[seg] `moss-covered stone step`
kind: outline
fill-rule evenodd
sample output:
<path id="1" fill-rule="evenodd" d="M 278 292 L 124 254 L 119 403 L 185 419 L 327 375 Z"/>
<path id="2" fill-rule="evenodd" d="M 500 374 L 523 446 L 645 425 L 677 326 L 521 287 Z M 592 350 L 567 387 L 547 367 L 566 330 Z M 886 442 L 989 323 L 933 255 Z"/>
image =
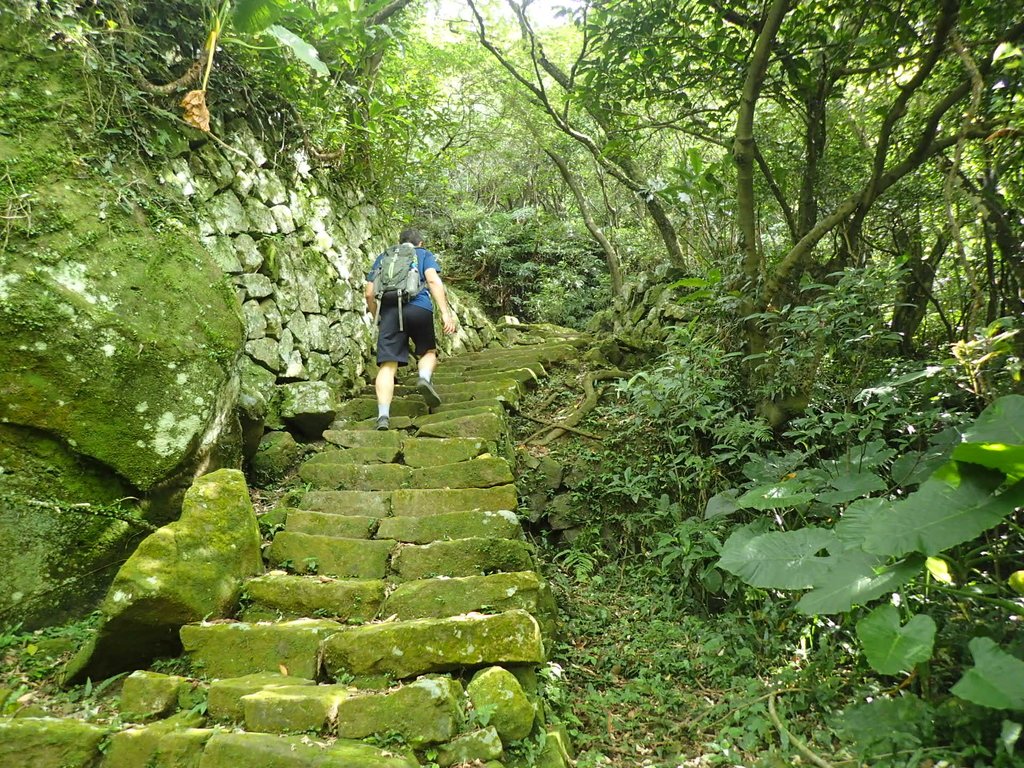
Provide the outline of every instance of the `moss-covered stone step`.
<path id="1" fill-rule="evenodd" d="M 337 419 L 330 427 L 332 431 L 376 431 L 376 409 L 374 408 L 372 415 Z M 391 414 L 389 431 L 398 433 L 402 430 L 410 429 L 414 424 L 415 419 L 411 416 Z"/>
<path id="2" fill-rule="evenodd" d="M 493 452 L 494 445 L 477 438 L 422 438 L 406 437 L 401 444 L 401 454 L 403 463 L 411 467 L 431 467 L 467 461 L 487 452 Z"/>
<path id="3" fill-rule="evenodd" d="M 358 421 L 371 419 L 375 419 L 377 415 L 377 402 L 375 397 L 359 397 L 348 401 L 340 408 L 337 415 L 340 420 Z M 391 403 L 391 417 L 414 417 L 428 413 L 428 407 L 421 399 L 415 398 L 408 399 L 397 399 Z"/>
<path id="4" fill-rule="evenodd" d="M 280 623 L 207 622 L 182 626 L 180 636 L 184 650 L 197 672 L 208 678 L 240 677 L 259 672 L 279 672 L 283 668 L 291 675 L 302 678 L 315 679 L 319 668 L 318 651 L 322 640 L 340 629 L 341 625 L 334 621 L 311 619 L 299 619 Z"/>
<path id="5" fill-rule="evenodd" d="M 499 511 L 477 511 L 445 513 L 425 516 L 385 518 L 376 532 L 377 537 L 405 543 L 423 544 L 446 539 L 459 539 L 473 537 L 522 538 L 522 525 L 514 512 L 503 510 Z"/>
<path id="6" fill-rule="evenodd" d="M 317 685 L 314 680 L 304 678 L 285 676 L 279 673 L 268 673 L 265 672 L 215 680 L 210 683 L 207 714 L 215 720 L 225 722 L 242 722 L 244 715 L 242 697 L 267 689 L 273 688 Z"/>
<path id="7" fill-rule="evenodd" d="M 341 430 L 329 429 L 323 433 L 323 438 L 327 443 L 344 448 L 399 448 L 403 438 L 402 433 L 394 431 Z"/>
<path id="8" fill-rule="evenodd" d="M 204 721 L 203 715 L 191 712 L 185 712 L 144 727 L 132 727 L 112 734 L 104 752 L 102 768 L 135 768 L 142 766 L 161 768 L 189 764 L 173 761 L 180 758 L 193 761 L 193 765 L 197 764 L 212 731 L 200 728 Z M 30 761 L 26 765 L 36 765 Z"/>
<path id="9" fill-rule="evenodd" d="M 391 492 L 357 491 L 330 491 L 316 490 L 299 494 L 294 503 L 303 510 L 340 515 L 349 515 L 379 518 L 391 513 Z"/>
<path id="10" fill-rule="evenodd" d="M 515 380 L 525 387 L 532 387 L 536 385 L 541 377 L 546 376 L 546 371 L 541 363 L 533 363 L 527 366 L 518 367 L 504 366 L 489 369 L 486 377 L 478 375 L 473 376 L 464 370 L 453 370 L 441 369 L 434 377 L 434 381 L 440 385 L 446 385 L 469 381 L 484 381 L 488 379 Z"/>
<path id="11" fill-rule="evenodd" d="M 108 735 L 108 729 L 73 719 L 48 718 L 0 718 L 0 766 L 30 766 L 34 768 L 91 768 L 100 755 L 100 745 Z"/>
<path id="12" fill-rule="evenodd" d="M 334 719 L 339 705 L 345 699 L 352 695 L 352 689 L 346 685 L 333 684 L 327 685 L 270 687 L 240 697 L 246 731 L 268 733 L 325 732 Z"/>
<path id="13" fill-rule="evenodd" d="M 509 484 L 490 488 L 450 489 L 403 489 L 394 491 L 390 498 L 391 513 L 397 517 L 420 516 L 477 510 L 486 511 L 511 510 L 517 508 L 518 500 L 515 485 Z"/>
<path id="14" fill-rule="evenodd" d="M 315 573 L 329 576 L 358 579 L 380 579 L 384 577 L 389 557 L 397 542 L 392 541 L 351 539 L 282 531 L 276 534 L 265 555 L 271 565 L 288 569 L 298 573 Z"/>
<path id="15" fill-rule="evenodd" d="M 326 639 L 323 645 L 323 659 L 328 674 L 334 678 L 343 675 L 370 676 L 383 675 L 396 679 L 406 679 L 419 675 L 468 667 L 509 663 L 542 663 L 545 655 L 539 624 L 528 612 L 520 610 L 512 610 L 495 615 L 465 614 L 457 617 L 382 623 L 344 629 Z"/>
<path id="16" fill-rule="evenodd" d="M 395 464 L 361 465 L 337 464 L 312 464 L 307 462 L 300 470 L 300 478 L 318 488 L 385 491 L 405 488 L 485 488 L 512 483 L 515 479 L 506 459 L 493 457 L 480 457 L 475 459 L 452 464 L 418 468 Z"/>
<path id="17" fill-rule="evenodd" d="M 333 464 L 312 464 L 307 462 L 300 467 L 299 475 L 302 480 L 317 489 L 338 490 L 360 490 L 369 491 L 392 490 L 409 485 L 411 468 L 397 464 L 357 465 Z"/>
<path id="18" fill-rule="evenodd" d="M 456 416 L 448 419 L 418 423 L 417 437 L 438 437 L 442 438 L 457 437 L 471 437 L 489 441 L 497 442 L 501 441 L 504 435 L 504 419 L 492 412 L 487 412 Z"/>
<path id="19" fill-rule="evenodd" d="M 515 609 L 525 610 L 539 620 L 543 628 L 554 620 L 555 602 L 549 586 L 533 570 L 468 577 L 423 579 L 400 584 L 385 600 L 381 615 L 394 616 L 401 620 L 424 618 L 441 618 L 474 612 L 492 613 Z"/>
<path id="20" fill-rule="evenodd" d="M 378 518 L 358 515 L 344 515 L 295 509 L 287 509 L 285 531 L 295 533 L 356 539 L 370 539 L 377 528 Z"/>
<path id="21" fill-rule="evenodd" d="M 239 768 L 243 766 L 265 768 L 418 768 L 419 764 L 413 756 L 401 756 L 396 748 L 383 749 L 359 742 L 338 740 L 332 743 L 311 739 L 307 736 L 280 736 L 272 734 L 218 731 L 208 741 L 198 768 Z"/>
<path id="22" fill-rule="evenodd" d="M 427 425 L 451 420 L 456 418 L 486 414 L 493 414 L 502 424 L 506 423 L 506 415 L 505 404 L 495 400 L 473 401 L 447 404 L 443 404 L 435 409 L 434 413 L 416 418 L 413 423 L 413 428 L 419 428 Z"/>
<path id="23" fill-rule="evenodd" d="M 162 674 L 145 670 L 137 670 L 124 679 L 121 692 L 119 709 L 124 719 L 133 722 L 140 722 L 169 715 L 181 709 L 190 709 L 206 698 L 206 686 L 194 680 L 182 676 Z"/>
<path id="24" fill-rule="evenodd" d="M 385 595 L 385 585 L 382 580 L 366 579 L 336 579 L 323 576 L 303 576 L 287 574 L 283 571 L 275 571 L 245 583 L 244 590 L 248 603 L 241 616 L 247 621 L 272 620 L 278 617 L 293 618 L 320 616 L 341 622 L 351 623 L 371 621 L 378 614 Z"/>
<path id="25" fill-rule="evenodd" d="M 399 455 L 399 449 L 396 445 L 389 447 L 368 447 L 344 449 L 336 448 L 330 448 L 314 455 L 306 460 L 305 464 L 385 464 L 395 462 Z"/>
<path id="26" fill-rule="evenodd" d="M 478 537 L 435 542 L 424 545 L 403 545 L 397 549 L 392 559 L 392 577 L 397 581 L 409 581 L 440 576 L 456 577 L 480 575 L 502 572 L 531 570 L 535 567 L 531 547 L 523 540 Z"/>

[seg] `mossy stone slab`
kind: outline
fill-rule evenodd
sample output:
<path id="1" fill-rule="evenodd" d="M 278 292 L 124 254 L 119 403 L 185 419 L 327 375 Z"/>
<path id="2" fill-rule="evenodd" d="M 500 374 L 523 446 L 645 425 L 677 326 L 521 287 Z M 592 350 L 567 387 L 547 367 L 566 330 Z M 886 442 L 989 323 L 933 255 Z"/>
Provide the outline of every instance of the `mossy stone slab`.
<path id="1" fill-rule="evenodd" d="M 323 732 L 333 720 L 340 702 L 351 695 L 351 689 L 342 685 L 315 685 L 311 686 L 287 686 L 265 689 L 242 697 L 241 702 L 244 715 L 244 723 L 247 730 L 268 733 Z"/>
<path id="2" fill-rule="evenodd" d="M 384 517 L 391 513 L 391 492 L 355 491 L 308 491 L 300 497 L 297 503 L 302 509 L 312 511 L 341 515 L 350 515 L 374 517 Z"/>
<path id="3" fill-rule="evenodd" d="M 405 545 L 398 548 L 392 560 L 393 577 L 398 581 L 409 581 L 440 576 L 456 577 L 484 575 L 492 573 L 531 570 L 535 567 L 530 546 L 525 541 L 478 537 L 436 542 L 424 545 Z"/>
<path id="4" fill-rule="evenodd" d="M 137 670 L 124 679 L 121 692 L 119 709 L 125 719 L 137 721 L 166 716 L 177 709 L 183 688 L 191 689 L 192 685 L 189 679 L 181 676 L 169 675 L 143 670 Z"/>
<path id="5" fill-rule="evenodd" d="M 363 418 L 351 419 L 340 419 L 331 425 L 332 430 L 353 431 L 376 431 L 376 409 L 371 415 Z M 390 427 L 389 431 L 401 434 L 401 430 L 409 429 L 414 423 L 414 418 L 410 416 L 399 416 L 392 413 L 390 421 Z"/>
<path id="6" fill-rule="evenodd" d="M 268 562 L 277 566 L 287 565 L 292 570 L 298 573 L 314 572 L 322 575 L 358 579 L 381 579 L 385 576 L 388 560 L 396 542 L 384 540 L 366 540 L 341 538 L 283 531 L 276 534 L 266 554 Z"/>
<path id="7" fill-rule="evenodd" d="M 495 414 L 490 412 L 486 412 L 458 417 L 446 420 L 422 424 L 416 432 L 416 437 L 469 437 L 481 439 L 487 441 L 499 442 L 503 436 L 504 428 L 504 421 Z"/>
<path id="8" fill-rule="evenodd" d="M 299 617 L 316 615 L 327 616 L 339 622 L 364 622 L 372 620 L 377 614 L 384 598 L 386 584 L 381 580 L 346 580 L 288 575 L 283 572 L 273 572 L 246 583 L 245 590 L 252 603 L 251 609 L 255 612 L 279 613 L 286 617 Z"/>
<path id="9" fill-rule="evenodd" d="M 492 711 L 489 723 L 496 729 L 503 743 L 507 744 L 526 737 L 532 730 L 536 713 L 533 705 L 514 674 L 499 666 L 493 666 L 476 673 L 467 688 L 467 693 L 475 709 L 482 711 Z"/>
<path id="10" fill-rule="evenodd" d="M 288 431 L 268 432 L 261 438 L 257 451 L 250 460 L 250 465 L 254 482 L 260 487 L 264 487 L 279 482 L 299 463 L 306 449 L 298 444 Z"/>
<path id="11" fill-rule="evenodd" d="M 337 710 L 337 734 L 344 738 L 362 738 L 376 734 L 398 733 L 413 747 L 420 748 L 426 745 L 448 741 L 457 733 L 461 718 L 460 698 L 463 692 L 461 685 L 449 678 L 425 677 L 394 690 L 382 693 L 368 693 L 348 698 L 340 703 Z"/>
<path id="12" fill-rule="evenodd" d="M 280 736 L 272 734 L 217 732 L 208 742 L 199 768 L 292 768 L 419 768 L 419 764 L 414 758 L 397 755 L 394 750 L 386 750 L 355 742 L 336 742 L 330 745 L 301 736 Z"/>
<path id="13" fill-rule="evenodd" d="M 392 511 L 395 517 L 422 516 L 474 510 L 488 511 L 513 510 L 517 508 L 518 498 L 515 486 L 510 484 L 483 489 L 404 489 L 395 491 L 391 497 Z"/>
<path id="14" fill-rule="evenodd" d="M 439 466 L 412 469 L 409 474 L 409 485 L 422 489 L 445 488 L 459 489 L 464 488 L 486 488 L 513 483 L 515 479 L 509 464 L 505 459 L 493 457 L 480 457 L 473 460 Z"/>
<path id="15" fill-rule="evenodd" d="M 396 462 L 399 454 L 399 449 L 396 445 L 387 447 L 368 447 L 345 449 L 331 449 L 325 450 L 313 456 L 305 462 L 306 465 L 329 464 L 384 464 Z"/>
<path id="16" fill-rule="evenodd" d="M 433 413 L 417 418 L 413 425 L 417 428 L 432 424 L 449 421 L 453 419 L 484 414 L 492 414 L 503 424 L 505 424 L 506 411 L 504 404 L 496 400 L 480 400 L 443 404 L 437 407 Z"/>
<path id="17" fill-rule="evenodd" d="M 503 746 L 502 741 L 494 727 L 489 727 L 461 735 L 439 748 L 436 760 L 440 768 L 449 768 L 454 765 L 461 764 L 479 765 L 487 761 L 500 759 L 503 754 Z"/>
<path id="18" fill-rule="evenodd" d="M 434 541 L 475 537 L 510 538 L 522 538 L 521 524 L 514 512 L 504 510 L 500 511 L 479 511 L 459 512 L 413 517 L 396 517 L 383 519 L 376 533 L 378 537 L 406 543 L 426 544 Z"/>
<path id="19" fill-rule="evenodd" d="M 0 719 L 0 765 L 22 768 L 90 768 L 100 755 L 99 745 L 107 737 L 108 729 L 73 719 L 43 718 L 18 718 L 14 719 Z"/>
<path id="20" fill-rule="evenodd" d="M 323 645 L 323 656 L 326 669 L 333 678 L 344 674 L 365 675 L 386 675 L 398 680 L 428 673 L 449 671 L 460 667 L 509 663 L 541 663 L 545 657 L 540 628 L 536 620 L 524 611 L 514 610 L 495 615 L 469 614 L 448 618 L 384 623 L 344 629 L 328 637 Z"/>
<path id="21" fill-rule="evenodd" d="M 429 438 L 407 438 L 402 441 L 401 448 L 402 461 L 408 466 L 418 468 L 439 466 L 467 461 L 493 449 L 487 442 L 476 438 L 451 438 L 445 439 Z"/>
<path id="22" fill-rule="evenodd" d="M 169 732 L 161 738 L 159 742 L 151 763 L 147 768 L 199 768 L 205 745 L 215 732 L 211 729 L 197 728 L 187 728 Z"/>
<path id="23" fill-rule="evenodd" d="M 317 489 L 340 490 L 384 491 L 402 488 L 408 484 L 412 469 L 403 465 L 395 464 L 361 465 L 329 464 L 311 464 L 307 462 L 298 470 L 301 479 Z"/>
<path id="24" fill-rule="evenodd" d="M 202 724 L 203 717 L 197 713 L 182 713 L 174 717 L 143 727 L 130 728 L 111 735 L 109 744 L 104 753 L 103 768 L 137 768 L 141 766 L 149 766 L 155 764 L 155 756 L 163 739 L 170 733 L 179 729 L 194 728 Z"/>
<path id="25" fill-rule="evenodd" d="M 241 699 L 245 696 L 265 689 L 281 687 L 312 686 L 316 684 L 313 680 L 283 675 L 276 673 L 261 672 L 242 676 L 211 681 L 207 710 L 210 717 L 216 720 L 234 722 L 242 722 L 244 715 Z"/>
<path id="26" fill-rule="evenodd" d="M 513 380 L 524 386 L 531 387 L 535 385 L 541 377 L 546 376 L 546 372 L 542 364 L 535 362 L 525 366 L 515 367 L 496 367 L 488 371 L 491 377 L 506 380 Z M 439 384 L 454 384 L 465 382 L 470 378 L 466 370 L 460 371 L 450 371 L 446 369 L 435 374 L 433 379 Z"/>
<path id="27" fill-rule="evenodd" d="M 378 518 L 358 515 L 343 515 L 294 509 L 288 511 L 285 528 L 287 532 L 355 539 L 369 539 L 377 523 Z"/>
<path id="28" fill-rule="evenodd" d="M 302 678 L 315 679 L 319 668 L 318 649 L 323 639 L 342 627 L 334 621 L 306 619 L 275 624 L 223 623 L 203 623 L 183 626 L 180 631 L 183 647 L 195 667 L 204 675 L 211 678 L 239 677 L 253 673 L 279 671 L 282 666 L 292 675 Z"/>
<path id="29" fill-rule="evenodd" d="M 361 430 L 338 430 L 330 429 L 323 432 L 323 439 L 328 443 L 345 448 L 399 448 L 403 438 L 402 433 L 393 431 Z"/>
<path id="30" fill-rule="evenodd" d="M 533 570 L 480 576 L 418 580 L 401 584 L 386 598 L 382 614 L 405 620 L 420 618 L 439 618 L 477 611 L 495 612 L 517 608 L 525 610 L 538 618 L 543 626 L 544 620 L 553 614 L 554 600 L 546 583 Z"/>
<path id="31" fill-rule="evenodd" d="M 338 412 L 339 419 L 352 420 L 356 421 L 375 418 L 377 414 L 377 402 L 375 398 L 365 397 L 351 399 L 345 403 Z M 403 416 L 414 417 L 427 413 L 428 409 L 425 403 L 420 400 L 407 400 L 395 399 L 391 405 L 391 417 L 399 417 Z"/>

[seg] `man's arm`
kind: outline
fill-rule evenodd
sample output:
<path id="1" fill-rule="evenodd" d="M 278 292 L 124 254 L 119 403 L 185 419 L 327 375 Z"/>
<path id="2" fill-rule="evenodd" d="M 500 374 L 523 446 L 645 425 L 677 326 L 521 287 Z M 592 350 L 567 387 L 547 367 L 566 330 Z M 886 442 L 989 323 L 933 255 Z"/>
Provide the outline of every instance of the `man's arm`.
<path id="1" fill-rule="evenodd" d="M 366 303 L 367 311 L 371 316 L 376 316 L 377 304 L 374 294 L 373 282 L 368 281 L 364 283 L 364 295 Z"/>
<path id="2" fill-rule="evenodd" d="M 456 329 L 456 319 L 448 304 L 443 283 L 436 269 L 432 268 L 427 268 L 424 273 L 428 289 L 435 304 L 441 312 L 442 321 L 444 332 L 452 335 Z"/>

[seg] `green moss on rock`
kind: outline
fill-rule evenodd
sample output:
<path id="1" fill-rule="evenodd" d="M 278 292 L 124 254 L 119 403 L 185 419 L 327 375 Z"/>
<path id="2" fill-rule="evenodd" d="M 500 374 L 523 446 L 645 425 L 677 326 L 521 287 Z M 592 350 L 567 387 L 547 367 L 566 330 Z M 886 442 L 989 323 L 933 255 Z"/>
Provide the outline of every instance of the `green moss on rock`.
<path id="1" fill-rule="evenodd" d="M 99 748 L 107 733 L 105 728 L 75 720 L 50 718 L 19 718 L 15 719 L 0 719 L 0 765 L 24 768 L 90 768 L 100 755 Z"/>
<path id="2" fill-rule="evenodd" d="M 480 671 L 475 674 L 467 688 L 467 694 L 477 710 L 491 712 L 489 723 L 496 729 L 503 743 L 507 744 L 526 737 L 532 730 L 535 717 L 535 708 L 513 674 L 502 667 L 495 666 Z"/>

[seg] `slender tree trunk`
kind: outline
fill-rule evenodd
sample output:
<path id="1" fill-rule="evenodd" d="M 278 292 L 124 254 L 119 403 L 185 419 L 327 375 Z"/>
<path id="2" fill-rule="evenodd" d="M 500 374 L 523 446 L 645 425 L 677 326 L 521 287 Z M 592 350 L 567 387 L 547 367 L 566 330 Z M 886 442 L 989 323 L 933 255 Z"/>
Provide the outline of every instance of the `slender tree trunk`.
<path id="1" fill-rule="evenodd" d="M 564 158 L 548 148 L 544 152 L 550 157 L 558 169 L 563 179 L 573 193 L 585 224 L 588 230 L 601 247 L 603 251 L 611 280 L 613 293 L 616 297 L 622 295 L 623 282 L 620 258 L 615 249 L 591 215 L 590 207 L 577 180 L 572 174 Z"/>
<path id="2" fill-rule="evenodd" d="M 917 231 L 897 234 L 897 245 L 908 253 L 909 257 L 899 283 L 890 329 L 900 335 L 900 352 L 908 357 L 914 354 L 914 338 L 926 314 L 928 301 L 932 299 L 932 289 L 939 264 L 949 245 L 948 235 L 941 232 L 927 257 Z"/>

